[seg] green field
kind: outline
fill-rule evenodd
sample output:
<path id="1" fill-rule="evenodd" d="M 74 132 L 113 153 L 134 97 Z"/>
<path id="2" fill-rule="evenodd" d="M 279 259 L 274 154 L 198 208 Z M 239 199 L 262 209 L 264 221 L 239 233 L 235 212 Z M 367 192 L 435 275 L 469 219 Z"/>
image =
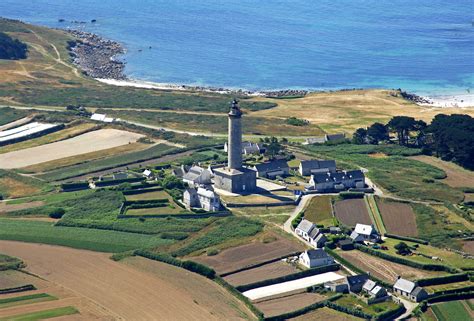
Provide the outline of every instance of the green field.
<path id="1" fill-rule="evenodd" d="M 167 239 L 163 239 L 157 236 L 106 230 L 90 229 L 71 227 L 59 227 L 47 222 L 29 221 L 22 221 L 7 219 L 0 219 L 0 239 L 66 246 L 81 249 L 106 252 L 120 252 L 140 248 L 156 247 L 170 244 L 174 241 Z"/>
<path id="2" fill-rule="evenodd" d="M 134 152 L 123 155 L 114 156 L 109 158 L 90 161 L 85 163 L 62 168 L 57 170 L 54 170 L 38 176 L 38 177 L 47 181 L 51 181 L 64 180 L 73 177 L 78 176 L 97 171 L 109 169 L 123 165 L 146 160 L 160 157 L 178 150 L 176 147 L 168 146 L 170 145 L 159 144 L 143 151 Z"/>
<path id="3" fill-rule="evenodd" d="M 329 196 L 316 196 L 318 197 L 313 197 L 307 207 L 304 211 L 304 218 L 318 225 L 323 225 L 326 227 L 334 225 L 334 218 L 332 214 L 331 197 Z"/>
<path id="4" fill-rule="evenodd" d="M 57 298 L 53 296 L 49 295 L 45 293 L 39 293 L 37 294 L 27 295 L 23 296 L 7 298 L 5 299 L 0 299 L 0 309 L 16 306 L 21 305 L 31 304 L 35 303 L 48 301 L 57 300 Z"/>
<path id="5" fill-rule="evenodd" d="M 27 116 L 31 112 L 24 110 L 20 110 L 7 107 L 3 108 L 0 108 L 0 126 L 4 125 L 22 118 Z"/>
<path id="6" fill-rule="evenodd" d="M 391 238 L 385 238 L 383 245 L 387 246 L 389 250 L 377 250 L 381 252 L 409 260 L 420 263 L 429 264 L 437 264 L 446 265 L 458 268 L 474 268 L 474 259 L 466 259 L 462 256 L 454 252 L 449 251 L 429 245 L 418 244 L 418 247 L 415 251 L 422 254 L 430 256 L 435 256 L 441 259 L 441 261 L 435 260 L 418 255 L 405 256 L 401 256 L 396 253 L 394 246 L 402 241 L 395 239 Z M 411 242 L 407 241 L 403 241 L 410 246 L 414 246 L 416 243 Z"/>
<path id="7" fill-rule="evenodd" d="M 140 111 L 139 113 L 133 111 L 101 110 L 99 112 L 105 113 L 114 117 L 152 125 L 175 129 L 202 132 L 223 133 L 227 133 L 227 115 L 223 112 L 227 111 L 224 104 L 220 110 L 221 115 L 211 114 L 186 114 L 180 113 Z M 287 135 L 294 136 L 299 135 L 303 136 L 316 135 L 324 135 L 324 132 L 317 125 L 299 126 L 292 126 L 287 124 L 284 119 L 275 118 L 270 121 L 266 118 L 249 115 L 248 117 L 244 117 L 242 121 L 245 128 L 245 134 L 282 136 Z"/>
<path id="8" fill-rule="evenodd" d="M 63 307 L 59 308 L 24 314 L 4 318 L 0 318 L 0 321 L 32 321 L 41 320 L 59 317 L 79 313 L 78 310 L 73 307 Z"/>
<path id="9" fill-rule="evenodd" d="M 451 302 L 440 303 L 432 306 L 432 309 L 436 317 L 440 321 L 449 321 L 453 320 L 460 321 L 472 321 L 471 315 L 470 315 L 462 301 L 449 301 Z"/>
<path id="10" fill-rule="evenodd" d="M 337 304 L 351 309 L 357 309 L 365 313 L 375 316 L 389 310 L 397 309 L 397 304 L 392 301 L 387 301 L 379 303 L 369 305 L 364 302 L 360 300 L 354 295 L 345 295 L 333 302 Z"/>
<path id="11" fill-rule="evenodd" d="M 332 146 L 305 146 L 304 149 L 312 155 L 330 159 L 336 159 L 338 165 L 347 169 L 362 167 L 369 170 L 367 176 L 388 193 L 404 198 L 416 200 L 436 201 L 458 203 L 462 201 L 463 197 L 463 192 L 435 180 L 446 177 L 445 172 L 433 166 L 414 160 L 404 157 L 415 155 L 421 153 L 420 149 L 402 147 L 395 145 L 361 145 L 343 144 Z M 375 154 L 382 154 L 386 157 L 370 157 Z"/>

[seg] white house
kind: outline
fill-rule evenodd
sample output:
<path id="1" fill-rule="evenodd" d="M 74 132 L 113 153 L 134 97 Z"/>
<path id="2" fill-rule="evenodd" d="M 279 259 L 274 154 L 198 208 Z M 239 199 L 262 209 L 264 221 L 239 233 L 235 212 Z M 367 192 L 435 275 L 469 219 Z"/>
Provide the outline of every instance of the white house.
<path id="1" fill-rule="evenodd" d="M 197 193 L 202 210 L 203 209 L 207 211 L 218 211 L 220 208 L 220 201 L 219 197 L 214 191 L 202 188 L 198 188 Z"/>
<path id="2" fill-rule="evenodd" d="M 192 166 L 183 176 L 182 178 L 184 183 L 187 183 L 190 187 L 205 185 L 210 185 L 211 183 L 211 172 L 207 169 L 197 166 Z"/>
<path id="3" fill-rule="evenodd" d="M 428 296 L 427 292 L 421 287 L 418 286 L 413 282 L 399 277 L 393 287 L 394 293 L 401 295 L 413 301 L 418 302 L 422 301 L 424 299 Z"/>
<path id="4" fill-rule="evenodd" d="M 315 249 L 311 250 L 308 250 L 299 255 L 299 263 L 308 268 L 311 268 L 323 266 L 334 264 L 334 259 L 330 256 L 322 249 Z"/>
<path id="5" fill-rule="evenodd" d="M 144 177 L 148 179 L 153 177 L 153 174 L 151 170 L 147 169 L 145 169 L 142 174 L 143 176 Z"/>
<path id="6" fill-rule="evenodd" d="M 339 191 L 351 188 L 365 188 L 365 177 L 364 173 L 360 170 L 351 170 L 353 171 L 329 172 L 317 172 L 312 174 L 309 183 L 311 189 L 323 192 L 328 191 L 332 191 L 334 190 Z"/>
<path id="7" fill-rule="evenodd" d="M 309 242 L 310 234 L 316 227 L 315 224 L 305 219 L 303 219 L 298 225 L 295 230 L 296 234 L 304 239 Z"/>
<path id="8" fill-rule="evenodd" d="M 355 243 L 360 243 L 366 241 L 374 242 L 378 242 L 380 240 L 380 236 L 376 230 L 373 225 L 369 225 L 361 224 L 357 223 L 350 237 Z"/>
<path id="9" fill-rule="evenodd" d="M 196 188 L 187 188 L 183 194 L 183 202 L 188 209 L 195 208 L 201 208 L 207 211 L 218 211 L 221 207 L 219 196 L 211 190 L 209 190 L 202 188 L 194 189 Z"/>
<path id="10" fill-rule="evenodd" d="M 257 154 L 262 154 L 265 150 L 260 144 L 246 141 L 247 142 L 242 142 L 242 154 L 247 155 L 254 154 L 259 155 Z M 227 141 L 224 145 L 224 151 L 227 152 L 228 152 L 228 148 Z"/>

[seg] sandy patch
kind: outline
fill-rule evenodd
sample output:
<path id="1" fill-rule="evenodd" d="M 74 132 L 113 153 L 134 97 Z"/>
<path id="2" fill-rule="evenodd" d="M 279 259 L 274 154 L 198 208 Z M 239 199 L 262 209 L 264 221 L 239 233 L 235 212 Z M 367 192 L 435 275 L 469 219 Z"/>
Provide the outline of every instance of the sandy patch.
<path id="1" fill-rule="evenodd" d="M 215 320 L 229 319 L 236 320 L 243 318 L 233 307 L 243 306 L 240 302 L 210 280 L 193 273 L 157 262 L 143 259 L 146 266 L 139 268 L 126 263 L 115 262 L 109 259 L 109 254 L 72 249 L 64 247 L 7 241 L 0 241 L 0 252 L 21 258 L 26 261 L 28 271 L 57 284 L 72 290 L 79 295 L 93 301 L 105 311 L 107 315 L 116 319 L 133 320 Z M 204 296 L 209 293 L 210 289 L 214 289 L 212 299 Z M 232 302 L 231 306 L 223 303 Z M 186 289 L 188 283 L 191 289 Z"/>
<path id="2" fill-rule="evenodd" d="M 84 134 L 73 138 L 62 141 L 8 153 L 0 155 L 0 168 L 20 168 L 32 165 L 59 159 L 106 149 L 124 145 L 135 142 L 144 135 L 115 129 L 103 129 Z"/>

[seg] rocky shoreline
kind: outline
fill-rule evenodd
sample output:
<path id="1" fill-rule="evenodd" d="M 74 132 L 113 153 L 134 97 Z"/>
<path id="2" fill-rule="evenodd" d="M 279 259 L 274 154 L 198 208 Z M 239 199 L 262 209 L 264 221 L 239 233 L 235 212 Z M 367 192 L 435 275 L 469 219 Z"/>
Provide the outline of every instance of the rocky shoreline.
<path id="1" fill-rule="evenodd" d="M 74 36 L 78 40 L 69 42 L 69 50 L 74 64 L 81 68 L 86 75 L 95 78 L 104 78 L 118 80 L 128 80 L 124 73 L 125 63 L 117 57 L 125 53 L 125 48 L 119 43 L 111 40 L 105 39 L 95 34 L 83 31 L 75 30 L 67 30 L 67 32 Z"/>

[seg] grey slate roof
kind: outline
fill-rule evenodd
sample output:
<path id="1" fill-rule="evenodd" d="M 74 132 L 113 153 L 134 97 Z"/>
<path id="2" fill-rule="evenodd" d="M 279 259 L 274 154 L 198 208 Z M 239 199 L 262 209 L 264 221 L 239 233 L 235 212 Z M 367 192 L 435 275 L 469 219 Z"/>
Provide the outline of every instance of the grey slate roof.
<path id="1" fill-rule="evenodd" d="M 349 239 L 346 239 L 342 240 L 338 242 L 340 246 L 347 245 L 351 245 L 354 243 Z"/>
<path id="2" fill-rule="evenodd" d="M 325 258 L 329 256 L 323 249 L 311 249 L 313 250 L 308 250 L 307 252 L 310 259 L 318 259 Z"/>
<path id="3" fill-rule="evenodd" d="M 316 169 L 329 168 L 336 167 L 336 163 L 335 160 L 302 160 L 301 163 L 303 170 L 310 169 Z"/>
<path id="4" fill-rule="evenodd" d="M 411 293 L 411 295 L 416 296 L 422 292 L 427 292 L 421 287 L 417 286 Z"/>
<path id="5" fill-rule="evenodd" d="M 341 133 L 343 134 L 334 134 L 326 135 L 325 137 L 326 141 L 332 141 L 345 139 L 345 134 Z"/>
<path id="6" fill-rule="evenodd" d="M 259 172 L 265 172 L 277 170 L 282 169 L 287 169 L 289 168 L 288 164 L 286 160 L 276 160 L 272 161 L 255 165 L 256 170 Z"/>
<path id="7" fill-rule="evenodd" d="M 307 220 L 304 219 L 298 224 L 297 229 L 299 229 L 309 234 L 315 226 L 313 223 Z"/>
<path id="8" fill-rule="evenodd" d="M 368 279 L 368 275 L 364 274 L 359 274 L 361 275 L 349 276 L 347 277 L 347 281 L 350 286 L 352 286 L 358 284 L 365 283 Z"/>
<path id="9" fill-rule="evenodd" d="M 415 286 L 416 286 L 414 282 L 401 278 L 399 278 L 394 285 L 394 289 L 397 289 L 404 292 L 410 293 L 414 290 Z"/>
<path id="10" fill-rule="evenodd" d="M 317 242 L 321 241 L 326 242 L 327 239 L 326 236 L 322 233 L 320 234 L 316 237 L 315 242 Z"/>
<path id="11" fill-rule="evenodd" d="M 313 239 L 317 237 L 318 235 L 319 233 L 320 235 L 320 230 L 317 228 L 313 228 L 311 232 L 310 234 L 309 232 L 309 237 L 313 238 Z"/>

